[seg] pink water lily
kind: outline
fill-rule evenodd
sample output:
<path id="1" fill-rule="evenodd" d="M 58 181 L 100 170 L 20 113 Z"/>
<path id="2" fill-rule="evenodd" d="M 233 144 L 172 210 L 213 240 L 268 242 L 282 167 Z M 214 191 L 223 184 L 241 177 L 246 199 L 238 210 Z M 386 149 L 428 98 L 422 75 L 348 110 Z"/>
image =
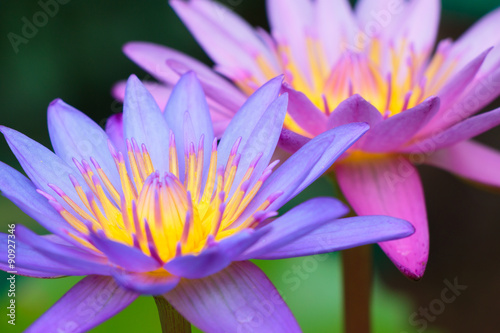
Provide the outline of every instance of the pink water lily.
<path id="1" fill-rule="evenodd" d="M 266 275 L 248 259 L 277 259 L 335 251 L 359 245 L 409 236 L 415 231 L 412 225 L 401 219 L 379 216 L 338 219 L 349 211 L 345 205 L 333 198 L 314 198 L 277 217 L 277 210 L 316 179 L 369 128 L 365 123 L 348 124 L 326 132 L 310 141 L 279 167 L 271 159 L 280 135 L 287 107 L 287 95 L 280 95 L 282 77 L 275 78 L 254 93 L 235 115 L 219 142 L 214 135 L 208 107 L 201 85 L 192 72 L 181 77 L 171 94 L 165 112 L 161 111 L 153 98 L 137 77 L 131 76 L 127 83 L 123 115 L 113 119 L 106 132 L 84 114 L 58 99 L 51 103 L 48 109 L 49 134 L 55 153 L 15 130 L 1 126 L 0 130 L 29 178 L 0 161 L 0 192 L 52 233 L 41 237 L 19 224 L 16 228 L 17 259 L 14 265 L 4 255 L 0 260 L 0 269 L 38 278 L 52 278 L 66 276 L 86 276 L 29 328 L 27 332 L 86 331 L 122 310 L 140 295 L 157 295 L 166 299 L 190 322 L 206 332 L 244 331 L 258 327 L 259 332 L 299 332 L 300 328 L 290 311 Z M 273 305 L 273 316 L 261 315 L 263 304 Z M 12 235 L 0 234 L 0 243 L 5 249 Z"/>
<path id="2" fill-rule="evenodd" d="M 488 14 L 456 41 L 442 40 L 433 53 L 439 23 L 440 0 L 395 1 L 391 0 L 360 0 L 353 11 L 346 0 L 299 0 L 295 1 L 267 0 L 271 34 L 260 28 L 254 29 L 237 15 L 216 2 L 204 0 L 171 0 L 171 5 L 215 64 L 214 70 L 194 59 L 166 47 L 143 42 L 131 42 L 124 47 L 124 53 L 161 82 L 149 86 L 161 106 L 171 90 L 171 86 L 178 76 L 188 70 L 197 71 L 208 98 L 215 130 L 223 131 L 238 108 L 247 96 L 270 78 L 280 73 L 286 75 L 282 91 L 288 93 L 290 101 L 280 144 L 283 149 L 293 152 L 314 137 L 329 129 L 353 122 L 365 121 L 371 125 L 370 131 L 348 151 L 334 169 L 339 184 L 348 201 L 359 215 L 385 214 L 410 220 L 418 230 L 413 236 L 402 240 L 380 243 L 381 247 L 403 273 L 417 280 L 423 275 L 428 258 L 429 242 L 427 219 L 421 180 L 414 164 L 427 164 L 439 167 L 470 180 L 491 186 L 500 186 L 500 155 L 495 151 L 470 139 L 500 124 L 500 110 L 474 115 L 500 94 L 500 9 Z M 119 84 L 113 89 L 116 98 L 123 98 L 123 84 Z"/>

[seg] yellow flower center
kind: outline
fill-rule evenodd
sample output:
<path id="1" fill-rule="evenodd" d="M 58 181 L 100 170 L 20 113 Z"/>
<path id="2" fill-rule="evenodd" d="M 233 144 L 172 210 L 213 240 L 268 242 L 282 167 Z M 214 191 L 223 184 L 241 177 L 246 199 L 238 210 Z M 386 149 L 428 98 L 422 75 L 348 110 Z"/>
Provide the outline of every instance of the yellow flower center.
<path id="1" fill-rule="evenodd" d="M 303 93 L 323 112 L 328 115 L 343 101 L 354 94 L 359 94 L 377 108 L 386 118 L 415 106 L 439 91 L 456 68 L 456 61 L 447 61 L 451 42 L 445 41 L 440 44 L 435 55 L 428 61 L 431 49 L 417 54 L 407 40 L 401 40 L 395 45 L 385 45 L 375 37 L 362 49 L 346 49 L 333 66 L 329 66 L 321 43 L 310 36 L 307 40 L 307 50 L 309 66 L 308 73 L 304 73 L 287 45 L 278 44 L 275 55 L 279 62 L 280 72 L 276 71 L 267 59 L 262 55 L 256 56 L 256 61 L 261 71 L 258 75 L 249 75 L 233 78 L 240 89 L 249 95 L 267 80 L 284 73 L 287 81 L 294 89 Z M 285 127 L 307 137 L 313 136 L 288 114 L 285 120 Z"/>
<path id="2" fill-rule="evenodd" d="M 102 233 L 109 239 L 138 248 L 148 255 L 165 262 L 181 254 L 198 254 L 211 241 L 218 241 L 246 228 L 253 228 L 264 218 L 269 216 L 260 212 L 268 207 L 280 194 L 272 195 L 245 220 L 234 224 L 245 210 L 271 172 L 276 163 L 269 164 L 254 184 L 249 183 L 255 167 L 262 155 L 258 155 L 249 167 L 235 190 L 231 191 L 240 159 L 238 149 L 241 139 L 236 141 L 225 166 L 217 168 L 217 142 L 214 140 L 210 158 L 210 165 L 204 180 L 203 160 L 204 156 L 202 136 L 197 150 L 192 142 L 185 156 L 184 182 L 180 180 L 176 147 L 173 134 L 171 134 L 169 148 L 169 172 L 162 174 L 155 170 L 145 144 L 140 147 L 135 141 L 127 141 L 128 168 L 122 154 L 110 147 L 121 181 L 121 192 L 116 189 L 97 162 L 91 158 L 94 169 L 85 161 L 74 161 L 90 191 L 85 192 L 74 176 L 70 177 L 81 201 L 81 205 L 75 202 L 56 185 L 49 185 L 65 202 L 71 209 L 64 208 L 50 195 L 41 191 L 71 226 L 84 235 L 97 232 Z M 91 243 L 77 235 L 71 235 L 88 248 L 98 251 Z"/>

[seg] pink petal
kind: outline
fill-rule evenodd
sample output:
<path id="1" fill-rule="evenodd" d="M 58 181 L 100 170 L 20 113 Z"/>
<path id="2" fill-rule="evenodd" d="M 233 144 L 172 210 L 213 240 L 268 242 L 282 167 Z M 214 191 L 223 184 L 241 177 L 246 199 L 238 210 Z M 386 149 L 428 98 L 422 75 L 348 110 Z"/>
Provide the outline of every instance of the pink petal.
<path id="1" fill-rule="evenodd" d="M 449 103 L 465 89 L 468 83 L 472 82 L 482 65 L 485 59 L 491 51 L 491 47 L 483 52 L 475 58 L 460 71 L 455 74 L 443 88 L 439 91 L 438 96 L 440 97 L 442 104 L 442 108 L 446 108 L 450 106 Z"/>
<path id="2" fill-rule="evenodd" d="M 308 53 L 308 49 L 306 39 L 312 29 L 313 23 L 313 12 L 312 1 L 308 0 L 296 0 L 292 1 L 282 0 L 270 0 L 266 2 L 267 6 L 267 11 L 273 37 L 278 41 L 290 47 L 291 60 L 297 64 L 299 70 L 306 78 L 309 83 L 311 79 L 310 61 Z"/>
<path id="3" fill-rule="evenodd" d="M 386 215 L 403 219 L 412 223 L 416 230 L 412 236 L 404 239 L 379 243 L 382 249 L 401 271 L 410 278 L 417 280 L 423 276 L 427 262 L 429 247 L 429 240 L 427 220 L 424 196 L 420 178 L 416 169 L 408 160 L 401 156 L 397 157 L 389 157 L 356 162 L 345 161 L 337 165 L 336 169 L 339 185 L 346 198 L 358 215 Z"/>
<path id="4" fill-rule="evenodd" d="M 202 72 L 211 76 L 211 79 L 219 81 L 223 80 L 221 77 L 211 70 L 211 68 L 199 61 L 191 57 L 173 49 L 164 46 L 146 42 L 128 42 L 123 48 L 123 52 L 132 60 L 158 80 L 170 85 L 175 84 L 180 75 L 170 68 L 167 63 L 168 60 L 174 60 L 185 64 L 192 69 L 198 72 Z"/>
<path id="5" fill-rule="evenodd" d="M 254 60 L 256 54 L 245 48 L 245 44 L 240 40 L 235 38 L 234 34 L 228 32 L 227 27 L 219 24 L 211 18 L 206 16 L 204 12 L 197 10 L 191 3 L 177 0 L 173 0 L 169 3 L 208 55 L 213 59 L 215 63 L 240 69 L 244 69 L 257 76 L 258 80 L 264 80 L 265 78 Z"/>
<path id="6" fill-rule="evenodd" d="M 125 142 L 124 134 L 123 121 L 123 113 L 118 113 L 109 117 L 106 123 L 105 130 L 109 138 L 115 149 L 116 149 L 126 156 L 126 152 L 127 150 Z"/>
<path id="7" fill-rule="evenodd" d="M 361 97 L 360 95 L 356 94 L 341 102 L 338 106 L 330 115 L 328 119 L 327 128 L 333 128 L 355 122 L 366 122 L 370 127 L 374 127 L 383 121 L 383 117 L 379 111 L 372 105 Z M 368 134 L 356 141 L 353 147 L 361 147 L 365 141 Z"/>
<path id="8" fill-rule="evenodd" d="M 460 67 L 466 64 L 476 57 L 485 50 L 500 43 L 500 34 L 497 33 L 500 29 L 500 9 L 498 9 L 485 16 L 470 28 L 454 43 L 452 51 L 452 56 L 459 56 L 459 61 L 458 66 Z"/>
<path id="9" fill-rule="evenodd" d="M 349 45 L 349 42 L 353 43 L 355 35 L 358 31 L 358 26 L 349 2 L 345 0 L 332 1 L 330 0 L 318 0 L 314 2 L 315 17 L 318 36 L 325 53 L 326 60 L 330 66 L 334 65 L 342 52 L 347 48 L 356 45 Z"/>
<path id="10" fill-rule="evenodd" d="M 419 135 L 424 136 L 429 134 L 433 131 L 448 127 L 455 124 L 450 121 L 456 119 L 452 115 L 458 112 L 464 112 L 457 103 L 457 100 L 473 81 L 487 56 L 492 49 L 488 49 L 468 64 L 461 70 L 457 72 L 439 92 L 438 95 L 441 101 L 441 106 L 439 111 L 435 117 L 420 131 Z M 467 112 L 467 116 L 473 113 L 471 112 Z M 469 111 L 477 111 L 480 109 L 477 109 Z"/>
<path id="11" fill-rule="evenodd" d="M 409 153 L 422 153 L 431 152 L 454 145 L 462 141 L 468 140 L 493 128 L 500 125 L 500 108 L 474 116 L 459 122 L 455 125 L 446 130 L 434 134 L 422 140 L 415 142 L 400 150 Z M 456 117 L 460 117 L 460 115 L 455 115 Z"/>
<path id="12" fill-rule="evenodd" d="M 285 83 L 282 88 L 282 93 L 288 93 L 289 99 L 288 113 L 295 121 L 301 127 L 313 136 L 319 135 L 327 129 L 326 127 L 327 119 L 326 115 L 311 102 L 306 95 L 299 91 L 294 90 L 292 87 Z"/>
<path id="13" fill-rule="evenodd" d="M 474 78 L 467 84 L 467 79 L 460 78 L 456 80 L 454 79 L 450 81 L 450 85 L 454 85 L 465 88 L 459 95 L 454 97 L 448 104 L 448 107 L 442 108 L 439 115 L 435 118 L 436 120 L 428 125 L 421 135 L 427 135 L 434 131 L 439 131 L 454 125 L 475 114 L 488 105 L 500 95 L 500 47 L 495 47 L 488 55 Z M 488 60 L 493 56 L 498 59 L 497 63 L 488 70 L 483 73 L 483 69 L 486 67 Z"/>
<path id="14" fill-rule="evenodd" d="M 311 139 L 300 135 L 292 131 L 285 129 L 283 129 L 281 133 L 278 146 L 286 152 L 293 154 L 303 146 L 308 143 Z"/>
<path id="15" fill-rule="evenodd" d="M 397 149 L 406 143 L 424 126 L 433 118 L 438 111 L 440 103 L 438 97 L 432 97 L 410 109 L 384 120 L 373 126 L 363 139 L 361 147 L 363 150 L 371 152 L 389 152 Z"/>
<path id="16" fill-rule="evenodd" d="M 143 84 L 148 90 L 154 98 L 161 110 L 164 110 L 172 90 L 172 88 L 168 86 L 159 83 L 143 81 Z M 126 81 L 120 81 L 113 86 L 112 91 L 112 96 L 120 102 L 124 102 L 125 95 Z"/>
<path id="17" fill-rule="evenodd" d="M 265 56 L 275 70 L 279 71 L 279 67 L 278 62 L 274 55 L 263 41 L 255 29 L 241 17 L 223 5 L 216 1 L 196 0 L 192 0 L 190 3 L 192 7 L 202 13 L 215 24 L 216 24 L 250 52 L 260 54 Z"/>
<path id="18" fill-rule="evenodd" d="M 355 45 L 357 48 L 361 49 L 368 43 L 370 38 L 377 38 L 389 36 L 396 30 L 402 26 L 406 17 L 406 11 L 410 4 L 406 1 L 380 0 L 360 0 L 356 2 L 355 13 L 359 27 L 360 32 L 357 36 L 358 39 Z"/>
<path id="19" fill-rule="evenodd" d="M 500 187 L 500 152 L 479 143 L 472 141 L 465 141 L 450 147 L 439 150 L 429 156 L 425 159 L 425 163 L 431 165 L 441 168 L 472 181 L 491 186 Z"/>
<path id="20" fill-rule="evenodd" d="M 400 14 L 392 15 L 397 16 L 402 19 L 401 24 L 396 29 L 392 30 L 393 33 L 391 38 L 396 38 L 400 40 L 407 40 L 417 53 L 422 52 L 431 52 L 436 40 L 438 31 L 441 9 L 441 0 L 413 0 L 407 4 L 404 12 Z M 394 1 L 388 3 L 389 7 Z M 423 20 L 425 20 L 425 24 L 421 24 Z M 389 12 L 388 8 L 383 8 Z"/>
<path id="21" fill-rule="evenodd" d="M 399 8 L 392 8 L 391 4 L 395 2 L 391 0 L 357 0 L 355 8 L 355 13 L 358 21 L 362 29 L 364 24 L 375 20 L 377 16 L 382 14 L 381 11 L 386 10 L 390 12 L 397 12 L 401 13 L 405 9 L 407 5 L 403 2 L 397 6 Z"/>

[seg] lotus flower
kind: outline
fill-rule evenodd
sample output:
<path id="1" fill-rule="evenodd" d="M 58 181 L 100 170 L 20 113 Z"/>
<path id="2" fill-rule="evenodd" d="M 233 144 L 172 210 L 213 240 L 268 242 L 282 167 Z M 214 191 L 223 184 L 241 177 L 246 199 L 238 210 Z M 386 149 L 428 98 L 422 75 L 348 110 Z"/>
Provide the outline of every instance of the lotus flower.
<path id="1" fill-rule="evenodd" d="M 207 332 L 246 330 L 260 323 L 262 332 L 295 332 L 299 329 L 296 321 L 272 284 L 257 266 L 247 260 L 254 258 L 278 259 L 333 251 L 363 244 L 409 236 L 415 231 L 407 221 L 381 216 L 340 219 L 349 209 L 334 198 L 313 198 L 275 219 L 278 209 L 317 178 L 369 128 L 365 123 L 348 124 L 324 133 L 308 143 L 274 172 L 277 162 L 269 163 L 279 138 L 287 108 L 287 94 L 279 96 L 282 78 L 273 79 L 249 98 L 236 115 L 218 144 L 213 131 L 208 108 L 201 86 L 193 73 L 186 73 L 174 88 L 164 113 L 137 77 L 131 76 L 127 84 L 123 118 L 112 117 L 107 133 L 85 115 L 60 100 L 51 103 L 48 110 L 49 133 L 55 154 L 22 134 L 6 127 L 0 129 L 29 178 L 0 162 L 0 191 L 53 234 L 40 236 L 20 225 L 16 227 L 18 257 L 14 267 L 3 257 L 0 269 L 32 277 L 51 278 L 69 275 L 86 276 L 26 331 L 45 332 L 69 329 L 73 332 L 83 332 L 107 319 L 127 306 L 140 295 L 162 295 L 190 322 Z M 263 302 L 272 302 L 275 311 L 271 317 L 259 315 Z M 7 249 L 8 234 L 1 234 L 1 242 Z"/>
<path id="2" fill-rule="evenodd" d="M 360 0 L 353 12 L 346 0 L 299 0 L 295 1 L 267 0 L 271 34 L 259 28 L 255 29 L 234 13 L 216 2 L 201 0 L 182 1 L 172 0 L 171 5 L 215 64 L 215 71 L 196 60 L 166 47 L 142 42 L 131 42 L 124 47 L 124 53 L 159 80 L 160 84 L 148 83 L 159 104 L 163 104 L 173 82 L 188 69 L 196 71 L 207 94 L 215 129 L 222 131 L 248 95 L 269 79 L 282 72 L 286 80 L 281 92 L 289 93 L 289 105 L 280 142 L 281 147 L 291 152 L 295 151 L 312 138 L 330 129 L 349 123 L 362 121 L 370 124 L 371 130 L 348 151 L 334 169 L 340 188 L 358 215 L 382 214 L 399 217 L 412 222 L 417 230 L 412 237 L 379 244 L 402 272 L 414 279 L 419 279 L 424 273 L 428 258 L 429 238 L 423 191 L 418 172 L 413 165 L 423 163 L 442 168 L 469 180 L 492 186 L 500 186 L 500 155 L 495 151 L 469 139 L 490 129 L 500 123 L 500 109 L 474 116 L 481 109 L 498 96 L 500 91 L 500 9 L 486 16 L 455 42 L 448 39 L 440 42 L 433 54 L 440 14 L 440 2 L 436 0 L 391 1 Z M 114 87 L 115 97 L 123 99 L 123 83 Z"/>

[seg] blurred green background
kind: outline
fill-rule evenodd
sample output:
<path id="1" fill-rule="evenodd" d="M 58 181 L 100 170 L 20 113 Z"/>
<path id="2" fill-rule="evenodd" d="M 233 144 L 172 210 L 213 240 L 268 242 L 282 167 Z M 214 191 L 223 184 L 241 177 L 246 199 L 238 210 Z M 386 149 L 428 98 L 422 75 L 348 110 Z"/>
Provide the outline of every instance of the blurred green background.
<path id="1" fill-rule="evenodd" d="M 206 62 L 210 62 L 164 0 L 144 1 L 74 0 L 60 6 L 58 13 L 30 39 L 15 52 L 7 37 L 10 32 L 20 35 L 24 17 L 31 19 L 41 8 L 37 1 L 13 0 L 0 2 L 0 26 L 2 38 L 0 44 L 1 105 L 0 124 L 15 128 L 43 144 L 50 146 L 46 124 L 46 106 L 57 96 L 86 113 L 102 125 L 111 113 L 120 111 L 121 106 L 112 99 L 109 92 L 113 83 L 135 72 L 140 78 L 146 75 L 121 53 L 122 44 L 132 40 L 145 40 L 167 45 L 185 52 Z M 422 172 L 430 221 L 431 251 L 426 277 L 418 283 L 409 281 L 398 272 L 380 250 L 375 245 L 375 288 L 373 298 L 374 332 L 417 332 L 420 326 L 411 326 L 410 315 L 441 297 L 445 279 L 467 285 L 467 290 L 451 304 L 446 305 L 444 312 L 428 321 L 426 332 L 496 332 L 498 328 L 498 311 L 500 295 L 498 257 L 500 253 L 498 242 L 500 211 L 500 196 L 470 187 L 442 171 L 423 167 Z M 304 265 L 304 258 L 258 263 L 281 291 L 305 332 L 323 332 L 340 331 L 342 327 L 341 273 L 339 255 L 333 254 L 303 279 L 296 291 L 284 277 L 295 265 Z M 8 304 L 6 274 L 0 272 L 0 314 L 0 332 L 21 332 L 47 309 L 76 282 L 78 278 L 41 280 L 19 277 L 17 281 L 17 326 L 7 325 L 6 308 Z M 160 327 L 153 298 L 142 297 L 128 308 L 92 332 L 160 332 Z M 455 1 L 445 0 L 443 6 L 440 36 L 456 38 L 481 16 L 499 5 L 498 0 Z M 254 25 L 267 27 L 263 0 L 221 0 Z M 6 199 L 0 197 L 0 232 L 6 232 L 8 223 L 24 224 L 39 232 L 44 231 Z M 297 201 L 308 197 L 334 194 L 327 180 L 321 179 L 305 192 Z M 0 139 L 0 161 L 20 168 L 5 141 Z M 500 150 L 500 130 L 493 130 L 478 139 Z"/>

